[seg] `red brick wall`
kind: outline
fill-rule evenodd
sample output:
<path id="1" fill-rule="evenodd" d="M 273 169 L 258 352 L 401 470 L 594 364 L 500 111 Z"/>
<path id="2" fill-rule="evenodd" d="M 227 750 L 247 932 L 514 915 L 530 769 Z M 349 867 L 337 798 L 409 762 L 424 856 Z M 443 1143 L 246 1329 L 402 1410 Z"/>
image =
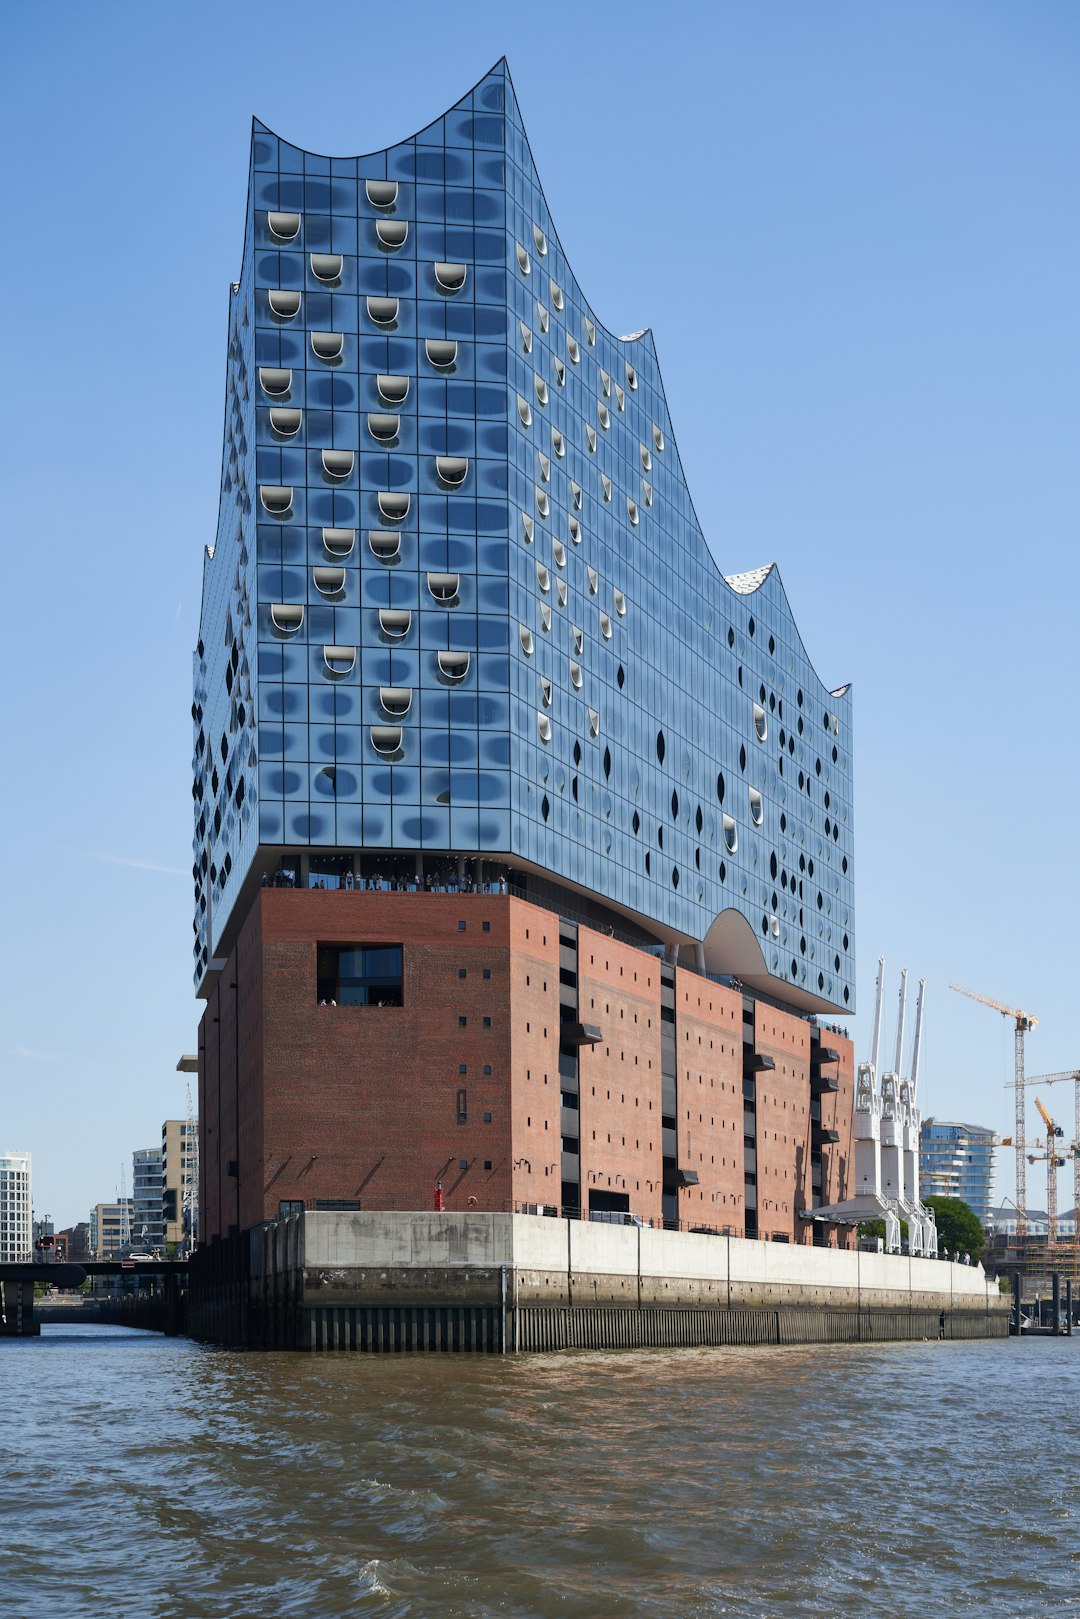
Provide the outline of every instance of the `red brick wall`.
<path id="1" fill-rule="evenodd" d="M 822 1128 L 837 1130 L 840 1138 L 839 1144 L 824 1146 L 822 1150 L 822 1202 L 827 1203 L 839 1202 L 855 1194 L 853 1154 L 851 1136 L 854 1094 L 855 1061 L 853 1043 L 845 1037 L 823 1028 L 821 1032 L 821 1047 L 838 1051 L 840 1062 L 822 1069 L 824 1073 L 837 1075 L 840 1089 L 833 1093 L 823 1093 L 821 1098 Z M 829 1227 L 829 1246 L 854 1247 L 856 1240 L 854 1231 L 847 1227 Z"/>
<path id="2" fill-rule="evenodd" d="M 675 987 L 679 1167 L 697 1171 L 700 1185 L 679 1190 L 679 1219 L 691 1225 L 730 1226 L 741 1236 L 744 1223 L 743 1101 L 742 1096 L 742 997 L 739 992 L 717 985 L 692 972 L 677 969 Z"/>
<path id="3" fill-rule="evenodd" d="M 809 1066 L 810 1026 L 801 1018 L 789 1015 L 761 1002 L 755 1002 L 755 1053 L 773 1057 L 775 1068 L 756 1075 L 758 1235 L 786 1234 L 792 1242 L 811 1242 L 811 1224 L 798 1219 L 796 1211 L 808 1207 L 811 1201 L 811 1136 Z"/>
<path id="4" fill-rule="evenodd" d="M 281 1201 L 342 1200 L 370 1209 L 427 1209 L 441 1177 L 446 1208 L 500 1210 L 524 1204 L 559 1205 L 561 1191 L 559 921 L 553 914 L 508 896 L 278 890 L 261 890 L 209 999 L 200 1026 L 199 1118 L 202 1240 L 276 1216 Z M 655 957 L 583 926 L 577 937 L 579 1019 L 600 1026 L 601 1043 L 579 1050 L 582 1189 L 625 1191 L 635 1214 L 660 1220 L 662 1190 L 660 964 Z M 680 1193 L 680 1218 L 690 1224 L 743 1228 L 742 997 L 687 971 L 678 971 L 675 987 L 680 1167 L 698 1170 L 699 1184 Z M 758 1083 L 758 1229 L 802 1240 L 794 1211 L 810 1200 L 809 1025 L 760 1003 L 756 1010 L 757 1048 L 777 1061 Z M 401 943 L 404 947 L 404 1004 L 400 1007 L 319 1007 L 315 958 L 319 944 Z M 831 1200 L 846 1195 L 854 1067 L 851 1043 L 824 1031 L 823 1041 L 841 1051 L 841 1091 L 823 1098 L 823 1124 L 840 1130 L 841 1144 L 824 1150 L 824 1194 Z M 466 1092 L 467 1122 L 457 1123 L 458 1090 Z"/>
<path id="5" fill-rule="evenodd" d="M 512 899 L 509 903 L 511 949 L 508 968 L 511 1015 L 510 1099 L 513 1170 L 512 1191 L 517 1204 L 560 1205 L 561 1175 L 560 1086 L 558 1062 L 559 1044 L 559 920 L 553 915 Z"/>
<path id="6" fill-rule="evenodd" d="M 645 1219 L 660 1219 L 662 1211 L 662 1172 L 660 1022 L 660 968 L 658 959 L 600 932 L 581 926 L 578 935 L 578 1005 L 580 1021 L 600 1027 L 601 1043 L 580 1049 L 581 1161 L 583 1211 L 591 1188 L 628 1194 L 631 1211 Z"/>

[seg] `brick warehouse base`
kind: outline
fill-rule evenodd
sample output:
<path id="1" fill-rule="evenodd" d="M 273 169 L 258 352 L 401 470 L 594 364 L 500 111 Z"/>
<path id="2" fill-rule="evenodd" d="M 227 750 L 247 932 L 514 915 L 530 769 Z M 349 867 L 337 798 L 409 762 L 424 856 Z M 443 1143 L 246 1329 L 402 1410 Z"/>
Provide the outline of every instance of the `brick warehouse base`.
<path id="1" fill-rule="evenodd" d="M 980 1268 L 933 1261 L 511 1215 L 393 1214 L 372 1215 L 308 1214 L 292 1217 L 200 1251 L 193 1262 L 188 1297 L 188 1330 L 197 1337 L 238 1347 L 324 1351 L 491 1353 L 719 1345 L 782 1345 L 1008 1337 L 1008 1304 Z"/>

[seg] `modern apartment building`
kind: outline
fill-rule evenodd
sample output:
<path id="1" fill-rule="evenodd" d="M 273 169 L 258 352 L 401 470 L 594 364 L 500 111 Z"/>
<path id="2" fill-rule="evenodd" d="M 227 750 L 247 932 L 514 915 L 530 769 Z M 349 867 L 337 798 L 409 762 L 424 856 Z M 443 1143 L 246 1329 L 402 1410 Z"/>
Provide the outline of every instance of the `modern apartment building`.
<path id="1" fill-rule="evenodd" d="M 149 1251 L 162 1248 L 164 1243 L 163 1190 L 163 1151 L 157 1148 L 135 1150 L 133 1155 L 132 1244 L 137 1251 Z"/>
<path id="2" fill-rule="evenodd" d="M 163 1206 L 163 1240 L 169 1246 L 182 1244 L 186 1234 L 184 1217 L 185 1203 L 191 1208 L 197 1207 L 197 1198 L 188 1196 L 196 1170 L 197 1158 L 196 1125 L 180 1119 L 169 1119 L 162 1124 L 161 1153 L 162 1162 L 161 1195 Z"/>
<path id="3" fill-rule="evenodd" d="M 33 1257 L 32 1212 L 32 1159 L 30 1153 L 8 1153 L 0 1157 L 0 1263 L 29 1263 Z"/>
<path id="4" fill-rule="evenodd" d="M 207 1003 L 198 1046 L 204 1240 L 296 1207 L 509 1208 L 643 1217 L 811 1241 L 813 1207 L 847 1195 L 853 1062 L 849 1041 L 813 1019 L 854 1009 L 851 697 L 814 673 L 774 565 L 722 575 L 698 524 L 676 446 L 651 332 L 609 333 L 576 280 L 544 199 L 504 62 L 418 136 L 362 158 L 323 158 L 254 124 L 243 266 L 229 298 L 225 439 L 217 536 L 206 549 L 200 634 L 194 660 L 195 982 Z"/>
<path id="5" fill-rule="evenodd" d="M 89 1245 L 91 1257 L 98 1259 L 113 1259 L 121 1257 L 133 1247 L 133 1227 L 134 1203 L 132 1198 L 126 1197 L 113 1202 L 99 1203 L 91 1210 L 89 1224 Z"/>
<path id="6" fill-rule="evenodd" d="M 994 1131 L 974 1124 L 940 1120 L 930 1117 L 922 1122 L 920 1140 L 920 1184 L 923 1196 L 933 1195 L 959 1198 L 970 1206 L 984 1224 L 989 1224 L 992 1204 L 996 1138 Z"/>

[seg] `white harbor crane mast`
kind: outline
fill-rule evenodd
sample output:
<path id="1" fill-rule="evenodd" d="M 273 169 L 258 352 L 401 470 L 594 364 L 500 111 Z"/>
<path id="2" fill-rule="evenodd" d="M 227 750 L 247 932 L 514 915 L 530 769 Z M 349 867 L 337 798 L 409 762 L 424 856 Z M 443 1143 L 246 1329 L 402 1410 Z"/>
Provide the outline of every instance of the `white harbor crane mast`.
<path id="1" fill-rule="evenodd" d="M 921 1112 L 917 1105 L 917 1089 L 920 1065 L 926 980 L 920 978 L 918 989 L 910 1077 L 902 1081 L 900 1088 L 902 1118 L 904 1122 L 904 1181 L 907 1198 L 919 1228 L 917 1240 L 913 1235 L 909 1242 L 911 1254 L 921 1253 L 924 1257 L 936 1257 L 939 1250 L 935 1214 L 922 1202 L 919 1178 L 919 1158 L 921 1123 Z"/>
<path id="2" fill-rule="evenodd" d="M 1016 1158 L 1016 1182 L 1015 1203 L 1017 1215 L 1017 1236 L 1022 1239 L 1027 1231 L 1026 1176 L 1025 1058 L 1025 1035 L 1037 1026 L 1038 1019 L 1033 1015 L 1007 1005 L 989 997 L 954 984 L 949 984 L 951 989 L 995 1010 L 1014 1021 L 1014 1047 L 1015 1123 L 1013 1141 Z"/>
<path id="3" fill-rule="evenodd" d="M 881 1189 L 883 1196 L 896 1204 L 899 1212 L 908 1218 L 910 1243 L 912 1235 L 912 1220 L 905 1193 L 903 1150 L 903 1121 L 901 1111 L 900 1087 L 907 991 L 907 968 L 901 970 L 894 1066 L 881 1075 L 880 1088 L 881 1134 Z"/>
<path id="4" fill-rule="evenodd" d="M 901 1244 L 900 1220 L 896 1200 L 884 1194 L 882 1187 L 881 1135 L 882 1118 L 877 1079 L 881 1041 L 885 961 L 882 956 L 878 962 L 874 1019 L 869 1061 L 858 1065 L 852 1124 L 855 1190 L 854 1195 L 838 1203 L 801 1211 L 804 1218 L 821 1220 L 840 1225 L 851 1225 L 884 1218 L 886 1230 L 886 1247 L 889 1252 L 899 1252 Z"/>

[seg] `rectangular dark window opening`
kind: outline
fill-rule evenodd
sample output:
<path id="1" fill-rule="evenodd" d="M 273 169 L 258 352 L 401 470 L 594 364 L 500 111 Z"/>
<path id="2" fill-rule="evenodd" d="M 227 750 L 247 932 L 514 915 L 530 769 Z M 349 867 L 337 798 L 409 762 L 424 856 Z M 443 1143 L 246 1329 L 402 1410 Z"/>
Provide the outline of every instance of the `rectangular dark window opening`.
<path id="1" fill-rule="evenodd" d="M 289 1199 L 279 1201 L 279 1218 L 285 1218 L 304 1212 L 304 1203 L 302 1199 Z"/>
<path id="2" fill-rule="evenodd" d="M 467 1093 L 466 1089 L 462 1088 L 457 1091 L 457 1102 L 456 1115 L 458 1124 L 465 1124 L 467 1121 Z"/>
<path id="3" fill-rule="evenodd" d="M 317 949 L 317 996 L 319 1004 L 383 1006 L 401 1006 L 403 1002 L 403 951 L 401 945 L 370 945 L 348 946 L 319 945 Z"/>

